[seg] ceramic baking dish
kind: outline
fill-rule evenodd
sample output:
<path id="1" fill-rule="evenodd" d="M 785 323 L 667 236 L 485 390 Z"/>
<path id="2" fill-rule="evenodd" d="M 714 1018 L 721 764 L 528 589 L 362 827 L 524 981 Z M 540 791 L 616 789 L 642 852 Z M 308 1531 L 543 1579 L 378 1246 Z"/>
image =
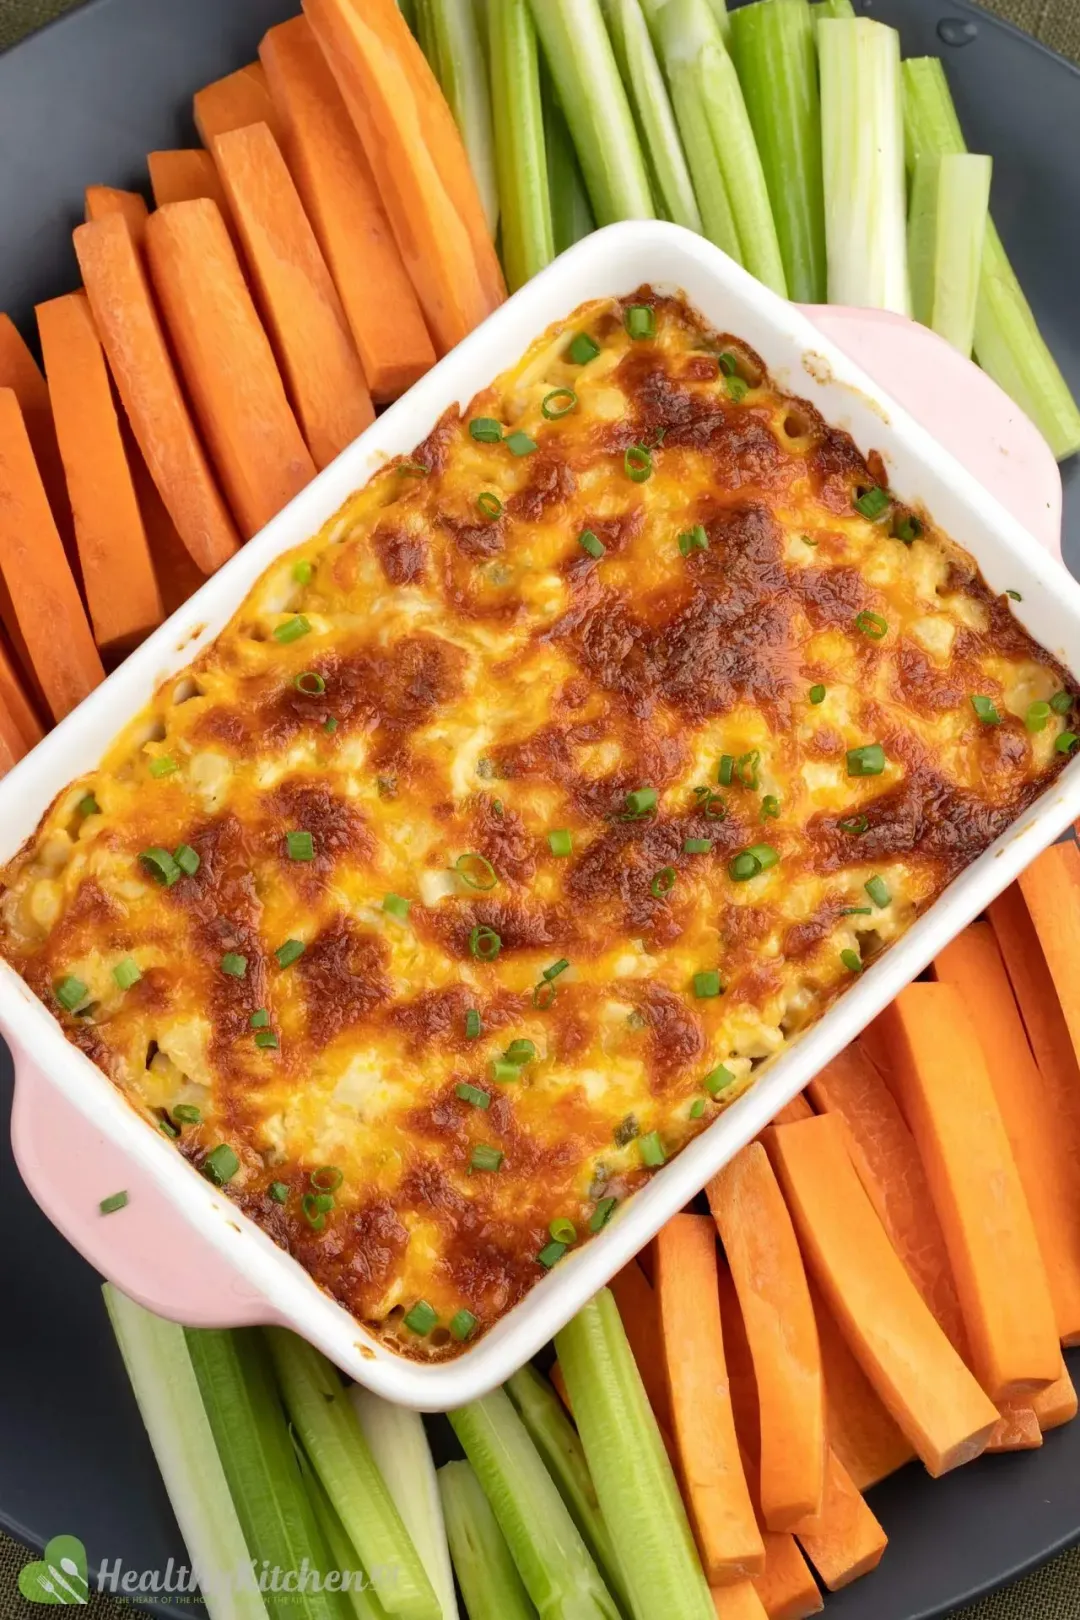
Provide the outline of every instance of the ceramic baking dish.
<path id="1" fill-rule="evenodd" d="M 184 666 L 222 629 L 259 575 L 277 555 L 311 536 L 389 456 L 410 452 L 449 404 L 466 402 L 521 354 L 538 333 L 588 299 L 628 292 L 643 283 L 683 292 L 714 327 L 740 336 L 760 354 L 780 387 L 811 401 L 829 423 L 849 430 L 862 451 L 881 452 L 894 490 L 905 503 L 924 504 L 942 529 L 974 556 L 994 591 L 1020 590 L 1016 613 L 1034 637 L 1074 672 L 1080 671 L 1080 589 L 1024 526 L 799 310 L 774 295 L 703 239 L 672 225 L 641 222 L 614 226 L 583 241 L 517 294 L 385 414 L 0 783 L 0 861 L 14 855 L 58 790 L 96 763 L 112 739 L 161 682 Z M 186 1270 L 175 1244 L 213 1250 L 242 1281 L 246 1304 L 234 1319 L 284 1322 L 314 1342 L 349 1375 L 394 1401 L 428 1410 L 453 1408 L 491 1389 L 525 1361 L 750 1139 L 1048 844 L 1080 815 L 1080 757 L 1011 829 L 955 881 L 931 909 L 766 1070 L 755 1085 L 630 1201 L 602 1234 L 566 1259 L 484 1337 L 453 1362 L 424 1366 L 390 1353 L 131 1109 L 104 1074 L 66 1040 L 57 1021 L 10 969 L 0 963 L 0 1029 L 14 1053 L 18 1091 L 33 1087 L 40 1115 L 45 1096 L 58 1094 L 84 1118 L 86 1156 L 105 1151 L 151 1187 L 171 1213 L 172 1255 L 140 1226 L 137 1204 L 125 1216 L 162 1272 L 154 1294 L 168 1309 L 168 1270 Z M 62 1222 L 69 1238 L 111 1272 L 108 1255 L 89 1230 L 99 1213 L 91 1202 Z M 1016 426 L 1017 447 L 1030 449 L 1030 424 Z M 218 1318 L 231 1319 L 227 1300 Z"/>

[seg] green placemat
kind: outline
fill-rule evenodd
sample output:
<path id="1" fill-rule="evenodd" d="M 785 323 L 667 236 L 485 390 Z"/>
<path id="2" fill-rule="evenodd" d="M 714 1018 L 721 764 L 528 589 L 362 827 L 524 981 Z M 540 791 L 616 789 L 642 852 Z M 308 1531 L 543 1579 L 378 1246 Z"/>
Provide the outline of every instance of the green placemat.
<path id="1" fill-rule="evenodd" d="M 953 1620 L 1080 1620 L 1080 1547 L 1062 1556 L 1014 1586 L 956 1614 Z M 982 0 L 988 9 L 1030 32 L 1053 49 L 1080 61 L 1080 0 Z M 79 4 L 82 0 L 0 0 L 0 51 L 28 33 Z M 33 1555 L 0 1533 L 0 1620 L 40 1620 L 42 1609 L 23 1600 L 17 1592 L 17 1572 Z M 114 1620 L 133 1611 L 112 1601 L 94 1597 L 87 1613 L 102 1620 Z"/>

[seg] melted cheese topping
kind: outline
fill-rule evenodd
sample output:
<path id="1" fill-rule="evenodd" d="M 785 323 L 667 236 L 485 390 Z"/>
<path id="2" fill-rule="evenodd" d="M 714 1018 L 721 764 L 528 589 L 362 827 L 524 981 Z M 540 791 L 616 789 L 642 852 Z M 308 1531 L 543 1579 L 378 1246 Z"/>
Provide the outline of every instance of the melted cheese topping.
<path id="1" fill-rule="evenodd" d="M 225 1190 L 344 1305 L 412 1354 L 452 1354 L 458 1334 L 486 1329 L 540 1278 L 553 1220 L 572 1220 L 580 1240 L 750 1084 L 752 1077 L 1024 809 L 1060 767 L 1061 716 L 1029 734 L 1027 706 L 1061 691 L 1064 678 L 950 541 L 894 503 L 873 522 L 854 503 L 885 476 L 808 405 L 780 394 L 746 346 L 708 331 L 685 303 L 643 290 L 632 300 L 654 308 L 656 338 L 631 340 L 620 301 L 589 305 L 546 335 L 463 415 L 451 410 L 409 460 L 382 470 L 318 536 L 268 569 L 223 634 L 128 727 L 96 771 L 61 794 L 4 878 L 0 947 L 82 1047 L 198 1167 L 224 1142 L 240 1161 Z M 187 868 L 150 870 L 140 853 L 184 847 Z M 401 1320 L 422 1299 L 440 1324 L 422 1337 Z M 489 443 L 469 430 L 482 417 L 521 437 Z M 74 1011 L 57 1006 L 56 988 L 73 977 L 84 987 Z M 879 744 L 885 759 L 878 774 L 855 774 L 861 754 Z M 598 355 L 576 366 L 568 343 L 583 331 Z M 997 723 L 980 721 L 971 697 L 990 699 Z M 141 976 L 123 989 L 114 970 L 132 961 Z M 275 953 L 290 940 L 304 949 L 284 967 Z"/>

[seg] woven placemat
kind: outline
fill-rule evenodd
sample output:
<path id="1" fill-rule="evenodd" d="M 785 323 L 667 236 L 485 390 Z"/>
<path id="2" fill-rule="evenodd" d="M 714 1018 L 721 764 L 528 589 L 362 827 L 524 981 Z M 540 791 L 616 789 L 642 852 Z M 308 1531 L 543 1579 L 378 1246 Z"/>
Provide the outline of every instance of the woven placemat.
<path id="1" fill-rule="evenodd" d="M 1080 1620 L 1080 1547 L 1062 1556 L 1014 1586 L 960 1612 L 953 1620 Z M 1052 48 L 1080 62 L 1080 0 L 982 0 L 987 8 L 1036 36 Z M 0 51 L 29 33 L 78 4 L 82 0 L 0 0 Z M 0 1620 L 40 1620 L 41 1608 L 20 1598 L 17 1587 L 18 1570 L 34 1555 L 0 1533 Z M 116 1601 L 93 1596 L 87 1612 L 97 1620 L 117 1620 L 133 1611 Z M 992 1525 L 987 1525 L 987 1535 L 994 1533 Z"/>

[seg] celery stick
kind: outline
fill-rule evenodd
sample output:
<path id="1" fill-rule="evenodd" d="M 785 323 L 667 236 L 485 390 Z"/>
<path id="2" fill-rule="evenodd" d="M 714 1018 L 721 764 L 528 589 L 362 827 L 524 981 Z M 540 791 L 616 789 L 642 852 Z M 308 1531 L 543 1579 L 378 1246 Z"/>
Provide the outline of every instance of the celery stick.
<path id="1" fill-rule="evenodd" d="M 438 1599 L 443 1620 L 459 1620 L 452 1569 L 433 1462 L 422 1419 L 417 1412 L 391 1404 L 356 1384 L 348 1389 L 348 1397 L 377 1466 L 406 1527 Z"/>
<path id="2" fill-rule="evenodd" d="M 531 1600 L 543 1620 L 619 1620 L 619 1609 L 608 1591 L 571 1516 L 511 1402 L 502 1390 L 447 1415 L 488 1499 Z"/>
<path id="3" fill-rule="evenodd" d="M 456 119 L 475 178 L 489 231 L 494 238 L 497 227 L 499 207 L 491 101 L 486 60 L 474 0 L 417 0 L 421 44 Z"/>
<path id="4" fill-rule="evenodd" d="M 646 9 L 669 84 L 708 236 L 774 291 L 786 296 L 786 277 L 762 163 L 737 73 L 706 0 L 646 0 Z M 737 249 L 732 253 L 719 196 L 708 200 L 702 191 L 715 188 L 717 172 L 723 179 L 727 206 L 734 221 Z"/>
<path id="5" fill-rule="evenodd" d="M 759 0 L 736 11 L 731 20 L 731 52 L 739 75 L 766 178 L 791 298 L 804 302 L 825 302 L 827 288 L 818 68 L 813 19 L 808 0 Z"/>
<path id="6" fill-rule="evenodd" d="M 854 20 L 823 19 L 818 25 L 823 135 L 823 157 L 829 302 L 886 309 L 903 314 L 911 313 L 907 252 L 907 220 L 899 34 L 882 24 L 859 17 Z"/>
<path id="7" fill-rule="evenodd" d="M 507 1381 L 505 1389 L 543 1460 L 609 1588 L 627 1614 L 631 1609 L 629 1595 L 619 1567 L 612 1540 L 603 1519 L 580 1439 L 559 1398 L 550 1384 L 532 1364 L 527 1364 Z"/>
<path id="8" fill-rule="evenodd" d="M 303 1486 L 264 1345 L 256 1329 L 238 1330 L 186 1330 L 186 1342 L 206 1413 L 251 1560 L 284 1579 L 326 1568 L 327 1552 Z M 342 1620 L 341 1595 L 305 1589 L 298 1605 L 298 1592 L 268 1588 L 263 1595 L 269 1615 L 283 1619 L 300 1615 L 306 1620 Z"/>
<path id="9" fill-rule="evenodd" d="M 439 1486 L 453 1561 L 470 1620 L 535 1620 L 536 1612 L 531 1604 L 498 1523 L 469 1463 L 451 1462 L 438 1470 Z"/>
<path id="10" fill-rule="evenodd" d="M 238 1576 L 249 1568 L 251 1559 L 201 1397 L 183 1328 L 149 1313 L 110 1284 L 103 1285 L 104 1300 L 141 1415 L 201 1591 L 209 1620 L 266 1620 L 267 1610 L 253 1578 L 245 1585 Z"/>
<path id="11" fill-rule="evenodd" d="M 726 0 L 709 0 L 710 6 L 726 45 L 730 42 L 731 18 L 728 12 Z"/>
<path id="12" fill-rule="evenodd" d="M 632 106 L 641 139 L 641 147 L 653 175 L 654 187 L 666 218 L 691 230 L 702 232 L 702 221 L 672 106 L 639 0 L 603 0 L 604 12 L 619 69 Z"/>
<path id="13" fill-rule="evenodd" d="M 992 158 L 964 153 L 944 156 L 923 156 L 916 162 L 909 221 L 909 256 L 911 265 L 913 314 L 969 358 L 973 347 L 992 173 Z"/>
<path id="14" fill-rule="evenodd" d="M 816 22 L 825 18 L 842 19 L 851 19 L 857 16 L 851 0 L 816 0 L 811 8 Z"/>
<path id="15" fill-rule="evenodd" d="M 656 217 L 649 182 L 633 119 L 597 0 L 531 0 L 532 14 L 578 156 L 595 217 L 603 225 L 627 219 Z"/>
<path id="16" fill-rule="evenodd" d="M 510 291 L 518 289 L 556 257 L 546 161 L 537 40 L 527 0 L 487 0 L 488 27 L 501 225 L 502 258 Z"/>
<path id="17" fill-rule="evenodd" d="M 555 94 L 554 86 L 546 67 L 543 63 L 541 74 L 545 143 L 555 251 L 561 253 L 595 230 L 596 226 L 571 136 Z"/>
<path id="18" fill-rule="evenodd" d="M 1041 430 L 1058 460 L 1063 460 L 1080 450 L 1080 409 L 1041 333 L 992 220 L 987 223 L 974 345 L 977 360 Z M 919 156 L 936 153 L 946 155 L 967 151 L 942 62 L 938 58 L 910 59 L 903 67 L 905 123 L 909 170 Z"/>
<path id="19" fill-rule="evenodd" d="M 610 1290 L 603 1290 L 555 1337 L 556 1350 L 598 1498 L 637 1616 L 679 1616 L 679 1620 L 715 1620 L 715 1610 L 672 1470 Z"/>
<path id="20" fill-rule="evenodd" d="M 377 1469 L 336 1369 L 312 1346 L 285 1329 L 271 1328 L 264 1330 L 287 1411 L 306 1454 L 321 1481 L 388 1614 L 411 1620 L 440 1620 L 439 1603 L 401 1518 Z"/>
<path id="21" fill-rule="evenodd" d="M 418 25 L 416 0 L 397 0 L 397 4 L 413 34 L 418 36 Z"/>
<path id="22" fill-rule="evenodd" d="M 294 1438 L 294 1446 L 303 1482 L 329 1553 L 332 1567 L 341 1573 L 343 1580 L 343 1596 L 356 1620 L 386 1620 L 386 1613 L 375 1594 L 370 1578 L 362 1568 L 357 1554 L 315 1471 Z"/>

